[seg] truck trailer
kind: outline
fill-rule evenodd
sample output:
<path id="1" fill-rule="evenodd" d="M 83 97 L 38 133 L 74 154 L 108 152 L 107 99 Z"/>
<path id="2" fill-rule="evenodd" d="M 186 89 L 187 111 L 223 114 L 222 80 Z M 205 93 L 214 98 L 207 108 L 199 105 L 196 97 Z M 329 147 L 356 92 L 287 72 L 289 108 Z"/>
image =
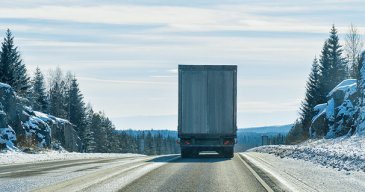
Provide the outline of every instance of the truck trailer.
<path id="1" fill-rule="evenodd" d="M 237 100 L 237 65 L 178 65 L 178 136 L 180 140 L 181 157 L 184 158 L 197 156 L 201 151 L 214 151 L 228 158 L 232 158 L 233 155 L 237 129 L 236 122 Z"/>

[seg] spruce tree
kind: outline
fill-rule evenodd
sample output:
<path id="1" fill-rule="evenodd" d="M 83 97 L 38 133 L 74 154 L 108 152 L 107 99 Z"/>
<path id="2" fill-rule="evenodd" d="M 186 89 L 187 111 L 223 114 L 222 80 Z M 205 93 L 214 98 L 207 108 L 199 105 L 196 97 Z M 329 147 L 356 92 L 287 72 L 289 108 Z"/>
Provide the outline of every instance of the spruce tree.
<path id="1" fill-rule="evenodd" d="M 319 64 L 317 59 L 316 57 L 313 61 L 311 72 L 308 79 L 306 89 L 306 93 L 304 101 L 303 101 L 300 109 L 300 113 L 301 117 L 300 119 L 302 123 L 304 131 L 304 138 L 308 138 L 309 129 L 311 122 L 311 121 L 315 114 L 314 113 L 314 108 L 318 103 L 319 105 L 320 93 L 320 86 L 319 81 L 320 77 Z"/>
<path id="2" fill-rule="evenodd" d="M 105 116 L 105 114 L 104 113 L 102 124 L 103 127 L 105 127 L 105 132 L 107 140 L 106 141 L 104 144 L 106 147 L 106 152 L 111 152 L 116 148 L 116 144 L 115 140 L 114 135 L 115 128 L 113 124 L 109 118 Z"/>
<path id="3" fill-rule="evenodd" d="M 347 74 L 346 66 L 346 62 L 342 56 L 342 51 L 340 43 L 339 45 L 339 40 L 335 26 L 333 25 L 330 33 L 330 37 L 325 42 L 321 53 L 320 62 L 320 67 L 321 75 L 319 80 L 320 84 L 320 98 L 318 102 L 323 103 L 327 101 L 327 96 L 330 91 L 342 81 L 346 78 Z"/>
<path id="4" fill-rule="evenodd" d="M 49 95 L 49 113 L 54 116 L 62 118 L 65 118 L 66 114 L 65 107 L 65 97 L 62 87 L 64 87 L 64 83 L 62 80 L 61 82 L 57 82 L 50 88 Z"/>
<path id="5" fill-rule="evenodd" d="M 94 113 L 93 112 L 92 117 L 90 124 L 90 128 L 93 133 L 94 133 L 95 138 L 95 152 L 102 152 L 102 145 L 103 141 L 101 136 L 104 134 L 102 134 L 101 119 L 99 113 Z"/>
<path id="6" fill-rule="evenodd" d="M 320 59 L 320 67 L 319 65 L 320 73 L 319 79 L 320 93 L 319 102 L 322 103 L 326 102 L 327 101 L 326 98 L 327 95 L 330 91 L 331 90 L 329 82 L 331 64 L 330 66 L 329 52 L 329 48 L 328 43 L 326 40 L 325 42 L 322 49 Z"/>
<path id="7" fill-rule="evenodd" d="M 91 129 L 94 133 L 96 145 L 95 151 L 98 152 L 103 152 L 101 153 L 107 152 L 107 146 L 108 140 L 107 133 L 107 129 L 105 126 L 105 122 L 104 124 L 105 117 L 104 113 L 100 112 L 96 113 L 94 113 L 91 124 Z"/>
<path id="8" fill-rule="evenodd" d="M 154 140 L 154 138 L 151 132 L 152 131 L 148 131 L 148 132 L 145 139 L 145 154 L 150 155 L 154 155 L 156 154 L 156 150 Z"/>
<path id="9" fill-rule="evenodd" d="M 87 128 L 86 126 L 83 134 L 84 146 L 84 148 L 85 152 L 90 153 L 95 151 L 96 145 L 94 133 L 91 129 L 91 127 L 87 126 Z"/>
<path id="10" fill-rule="evenodd" d="M 46 113 L 48 109 L 48 103 L 45 86 L 44 77 L 39 67 L 37 67 L 32 82 L 31 93 L 32 91 L 32 106 L 34 110 L 39 111 Z"/>
<path id="11" fill-rule="evenodd" d="M 305 138 L 303 137 L 304 135 L 302 122 L 301 124 L 300 120 L 296 120 L 289 132 L 286 138 L 285 144 L 297 144 L 304 140 Z"/>
<path id="12" fill-rule="evenodd" d="M 365 86 L 365 51 L 363 52 L 362 53 L 360 59 L 359 58 L 360 62 L 358 68 L 358 73 L 357 71 L 358 76 L 357 83 L 357 88 L 358 100 L 356 106 L 358 107 L 357 112 L 355 123 L 356 127 L 356 132 L 361 134 L 365 133 Z"/>
<path id="13" fill-rule="evenodd" d="M 355 77 L 358 81 L 361 77 L 361 69 L 365 60 L 365 51 L 363 51 L 360 55 L 357 60 L 358 66 L 358 67 L 355 73 Z"/>
<path id="14" fill-rule="evenodd" d="M 51 70 L 49 73 L 48 83 L 49 85 L 49 109 L 49 113 L 55 116 L 69 120 L 70 120 L 70 113 L 69 115 L 70 108 L 70 104 L 69 106 L 70 101 L 69 99 L 71 83 L 70 77 L 66 76 L 65 78 L 62 71 L 58 66 L 55 70 Z"/>
<path id="15" fill-rule="evenodd" d="M 10 30 L 8 28 L 6 35 L 2 44 L 0 56 L 0 82 L 6 83 L 12 86 L 19 96 L 26 97 L 29 93 L 30 83 L 30 79 L 27 74 L 27 71 L 25 65 L 22 60 L 19 51 L 18 53 L 18 48 L 14 44 L 14 38 Z"/>
<path id="16" fill-rule="evenodd" d="M 329 40 L 328 38 L 329 57 L 331 66 L 330 70 L 331 74 L 330 79 L 331 80 L 329 83 L 332 90 L 339 83 L 345 79 L 346 79 L 347 75 L 347 67 L 346 62 L 342 55 L 343 49 L 342 51 L 342 47 L 339 42 L 339 38 L 337 32 L 337 30 L 334 25 L 333 25 L 331 30 Z"/>
<path id="17" fill-rule="evenodd" d="M 94 112 L 90 104 L 88 104 L 88 106 L 86 108 L 86 122 L 85 129 L 83 134 L 83 138 L 84 150 L 89 153 L 91 152 L 95 152 L 96 145 L 94 132 L 92 130 L 92 120 Z"/>
<path id="18" fill-rule="evenodd" d="M 85 126 L 86 128 L 86 123 L 85 104 L 83 100 L 83 96 L 79 88 L 79 85 L 76 78 L 74 77 L 71 82 L 67 97 L 68 101 L 67 107 L 68 109 L 67 113 L 69 114 L 69 119 L 71 123 L 72 123 L 76 126 L 76 130 L 78 134 L 81 138 L 83 141 L 84 132 Z"/>

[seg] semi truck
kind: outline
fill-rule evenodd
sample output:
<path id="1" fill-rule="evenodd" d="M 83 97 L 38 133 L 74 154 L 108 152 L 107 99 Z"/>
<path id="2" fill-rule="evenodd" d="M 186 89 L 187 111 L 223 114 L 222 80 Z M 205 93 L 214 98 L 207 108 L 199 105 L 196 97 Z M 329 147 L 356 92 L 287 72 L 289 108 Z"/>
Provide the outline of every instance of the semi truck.
<path id="1" fill-rule="evenodd" d="M 229 159 L 233 157 L 235 143 L 237 134 L 236 118 L 237 104 L 237 65 L 178 65 L 178 134 L 181 151 L 181 157 L 185 158 L 197 156 L 201 151 L 214 151 Z"/>

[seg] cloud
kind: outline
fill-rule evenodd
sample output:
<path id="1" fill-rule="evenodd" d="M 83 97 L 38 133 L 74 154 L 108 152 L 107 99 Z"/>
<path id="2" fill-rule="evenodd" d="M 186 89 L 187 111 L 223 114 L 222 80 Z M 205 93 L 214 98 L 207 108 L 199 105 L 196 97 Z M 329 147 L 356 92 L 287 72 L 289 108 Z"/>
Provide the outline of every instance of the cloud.
<path id="1" fill-rule="evenodd" d="M 237 64 L 239 68 L 238 73 L 238 97 L 240 117 L 238 126 L 267 124 L 272 123 L 276 124 L 294 121 L 304 90 L 305 83 L 313 57 L 319 54 L 332 23 L 336 24 L 340 31 L 344 33 L 351 22 L 359 25 L 360 32 L 365 33 L 365 27 L 361 19 L 365 16 L 363 1 L 330 1 L 324 0 L 295 1 L 287 0 L 277 1 L 205 0 L 199 1 L 165 0 L 119 1 L 73 1 L 69 0 L 53 1 L 40 0 L 34 1 L 19 0 L 1 3 L 0 12 L 0 31 L 10 27 L 15 35 L 15 41 L 28 68 L 33 69 L 38 65 L 45 71 L 58 65 L 65 70 L 71 70 L 79 77 L 80 87 L 86 99 L 94 105 L 96 110 L 104 110 L 117 123 L 117 127 L 137 127 L 141 126 L 150 127 L 174 127 L 177 110 L 177 64 Z M 167 116 L 163 118 L 156 117 L 156 121 L 148 122 L 148 116 Z M 136 120 L 145 121 L 137 126 Z"/>
<path id="2" fill-rule="evenodd" d="M 77 77 L 78 79 L 86 81 L 95 81 L 104 83 L 119 84 L 135 84 L 152 85 L 174 85 L 174 83 L 168 82 L 144 81 L 138 81 L 122 80 L 104 79 L 95 78 L 87 77 Z M 161 77 L 160 75 L 159 77 Z"/>
<path id="3" fill-rule="evenodd" d="M 316 32 L 328 33 L 328 23 L 318 20 L 309 19 L 311 14 L 322 13 L 322 17 L 328 15 L 335 16 L 339 10 L 359 10 L 360 8 L 357 2 L 343 3 L 339 2 L 330 4 L 325 2 L 317 3 L 313 1 L 317 6 L 308 3 L 296 5 L 291 4 L 284 6 L 271 3 L 246 3 L 231 5 L 226 5 L 222 4 L 210 6 L 203 6 L 197 7 L 162 5 L 153 6 L 125 4 L 105 5 L 91 5 L 87 6 L 77 5 L 70 6 L 56 5 L 46 5 L 27 8 L 4 7 L 0 8 L 0 18 L 17 19 L 31 19 L 52 20 L 60 22 L 73 22 L 94 24 L 133 25 L 158 26 L 150 29 L 152 32 L 161 33 L 161 32 L 202 31 L 277 31 L 305 32 L 310 33 Z M 309 15 L 299 16 L 295 16 L 299 13 L 306 13 Z M 279 16 L 272 13 L 281 13 Z"/>

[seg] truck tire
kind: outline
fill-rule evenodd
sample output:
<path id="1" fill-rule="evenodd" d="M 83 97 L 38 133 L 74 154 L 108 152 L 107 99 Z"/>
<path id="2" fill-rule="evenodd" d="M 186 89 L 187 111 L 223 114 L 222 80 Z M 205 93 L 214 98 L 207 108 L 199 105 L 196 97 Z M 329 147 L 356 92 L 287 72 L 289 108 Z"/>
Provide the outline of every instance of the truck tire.
<path id="1" fill-rule="evenodd" d="M 234 152 L 233 148 L 227 148 L 223 149 L 223 156 L 226 158 L 233 158 L 234 154 Z"/>
<path id="2" fill-rule="evenodd" d="M 190 156 L 190 151 L 186 149 L 183 149 L 182 147 L 181 152 L 181 157 L 184 158 L 189 158 Z"/>

